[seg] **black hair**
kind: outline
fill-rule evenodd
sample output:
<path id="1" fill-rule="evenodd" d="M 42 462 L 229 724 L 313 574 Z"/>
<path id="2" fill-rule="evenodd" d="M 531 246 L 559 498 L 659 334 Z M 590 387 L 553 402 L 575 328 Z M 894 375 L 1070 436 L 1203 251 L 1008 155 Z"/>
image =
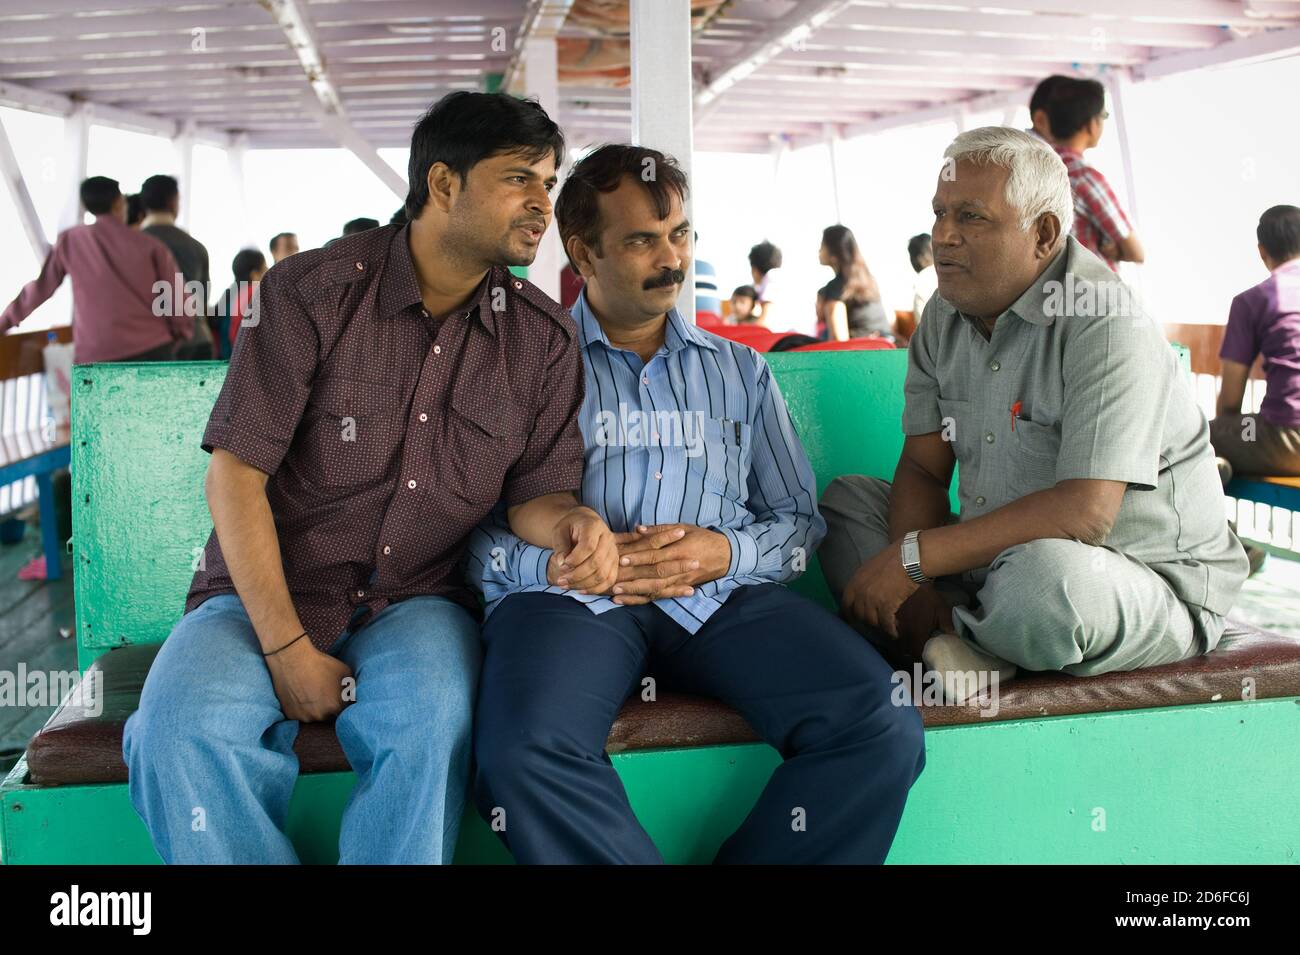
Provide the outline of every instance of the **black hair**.
<path id="1" fill-rule="evenodd" d="M 1051 102 L 1061 87 L 1062 81 L 1068 81 L 1072 78 L 1059 74 L 1055 74 L 1047 77 L 1038 83 L 1033 92 L 1029 101 L 1029 108 L 1031 115 L 1038 110 L 1047 110 Z"/>
<path id="2" fill-rule="evenodd" d="M 915 271 L 921 271 L 920 259 L 924 256 L 932 255 L 932 242 L 930 234 L 926 233 L 914 235 L 908 242 L 908 252 L 911 263 Z"/>
<path id="3" fill-rule="evenodd" d="M 730 297 L 734 298 L 738 296 L 743 297 L 747 297 L 753 300 L 757 301 L 757 293 L 753 286 L 749 285 L 743 285 L 734 289 Z"/>
<path id="4" fill-rule="evenodd" d="M 378 228 L 380 224 L 376 219 L 370 218 L 362 217 L 351 220 L 344 225 L 342 231 L 342 235 L 345 236 Z"/>
<path id="5" fill-rule="evenodd" d="M 769 351 L 776 352 L 791 351 L 808 345 L 817 344 L 820 339 L 801 333 L 793 333 L 783 336 L 770 346 Z"/>
<path id="6" fill-rule="evenodd" d="M 140 222 L 145 218 L 146 214 L 140 194 L 136 193 L 127 195 L 127 225 L 134 225 Z"/>
<path id="7" fill-rule="evenodd" d="M 1278 262 L 1288 261 L 1300 255 L 1300 208 L 1290 205 L 1280 205 L 1269 208 L 1262 214 L 1256 232 L 1257 240 L 1271 258 Z"/>
<path id="8" fill-rule="evenodd" d="M 576 235 L 587 246 L 600 254 L 599 238 L 602 228 L 598 195 L 615 191 L 626 178 L 639 183 L 650 197 L 660 221 L 668 217 L 674 196 L 684 203 L 689 191 L 686 175 L 673 158 L 655 149 L 627 144 L 605 144 L 594 150 L 573 166 L 555 204 L 555 215 L 561 240 L 567 255 L 569 238 Z M 574 272 L 578 271 L 576 262 L 569 256 Z"/>
<path id="9" fill-rule="evenodd" d="M 81 202 L 87 211 L 95 215 L 103 215 L 109 213 L 116 198 L 121 194 L 119 184 L 116 180 L 100 176 L 86 178 L 80 185 L 79 191 Z"/>
<path id="10" fill-rule="evenodd" d="M 142 203 L 147 211 L 165 211 L 170 209 L 171 201 L 179 195 L 178 181 L 170 175 L 159 174 L 150 177 L 143 182 L 140 193 Z"/>
<path id="11" fill-rule="evenodd" d="M 1052 135 L 1056 140 L 1065 140 L 1073 136 L 1105 110 L 1105 89 L 1098 80 L 1070 78 L 1066 77 L 1054 90 L 1050 100 L 1045 107 L 1047 111 Z"/>
<path id="12" fill-rule="evenodd" d="M 408 170 L 408 194 L 404 208 L 409 219 L 417 219 L 428 200 L 428 172 L 435 163 L 442 162 L 465 183 L 471 168 L 483 160 L 499 154 L 518 153 L 533 163 L 549 153 L 553 154 L 557 171 L 563 161 L 565 143 L 561 130 L 536 101 L 520 99 L 505 94 L 458 91 L 448 94 L 433 104 L 416 125 L 412 134 Z"/>
<path id="13" fill-rule="evenodd" d="M 750 266 L 761 274 L 765 274 L 772 269 L 781 267 L 782 261 L 781 250 L 769 241 L 765 240 L 751 248 L 748 254 L 748 259 Z"/>
<path id="14" fill-rule="evenodd" d="M 404 224 L 409 222 L 405 207 L 403 206 L 393 213 L 389 221 L 390 224 Z"/>
<path id="15" fill-rule="evenodd" d="M 232 271 L 237 282 L 250 282 L 253 271 L 265 270 L 267 265 L 265 256 L 259 250 L 251 248 L 240 249 L 232 261 Z"/>
<path id="16" fill-rule="evenodd" d="M 272 237 L 269 243 L 269 249 L 274 254 L 278 243 L 282 239 L 290 237 L 295 237 L 297 233 L 289 232 L 281 232 Z"/>
<path id="17" fill-rule="evenodd" d="M 867 265 L 855 237 L 849 228 L 840 223 L 824 228 L 822 236 L 822 244 L 826 249 L 836 276 L 842 280 L 841 300 L 846 303 L 875 302 L 880 300 L 878 286 Z"/>

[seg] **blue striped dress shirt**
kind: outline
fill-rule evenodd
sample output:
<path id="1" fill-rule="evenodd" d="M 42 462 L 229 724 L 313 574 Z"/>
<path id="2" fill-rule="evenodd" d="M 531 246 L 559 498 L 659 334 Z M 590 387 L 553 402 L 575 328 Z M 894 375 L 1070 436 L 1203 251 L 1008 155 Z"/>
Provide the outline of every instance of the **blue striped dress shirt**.
<path id="1" fill-rule="evenodd" d="M 766 361 L 753 349 L 711 334 L 683 320 L 675 309 L 668 314 L 664 345 L 644 364 L 636 353 L 613 347 L 587 305 L 585 290 L 571 310 L 579 331 L 586 376 L 586 396 L 579 415 L 585 447 L 585 468 L 581 497 L 616 533 L 631 530 L 638 524 L 687 523 L 725 534 L 731 546 L 730 565 L 722 578 L 696 586 L 690 597 L 660 599 L 655 603 L 692 634 L 697 631 L 738 586 L 787 581 L 800 574 L 825 535 L 826 523 L 817 510 L 815 478 Z M 546 569 L 552 550 L 525 543 L 510 532 L 501 506 L 471 534 L 467 565 L 468 582 L 484 595 L 488 615 L 509 594 L 531 590 L 567 594 L 598 614 L 620 606 L 604 595 L 584 595 L 547 584 Z"/>

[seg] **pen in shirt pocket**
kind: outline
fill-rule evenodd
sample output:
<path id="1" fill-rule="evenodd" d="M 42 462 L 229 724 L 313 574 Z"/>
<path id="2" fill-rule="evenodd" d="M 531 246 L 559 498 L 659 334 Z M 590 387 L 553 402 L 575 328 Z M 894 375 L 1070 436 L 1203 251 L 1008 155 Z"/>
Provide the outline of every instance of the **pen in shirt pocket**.
<path id="1" fill-rule="evenodd" d="M 723 417 L 721 421 L 724 431 L 724 437 L 728 429 L 729 424 L 734 432 L 735 443 L 738 448 L 742 445 L 742 433 L 741 424 L 739 421 Z"/>

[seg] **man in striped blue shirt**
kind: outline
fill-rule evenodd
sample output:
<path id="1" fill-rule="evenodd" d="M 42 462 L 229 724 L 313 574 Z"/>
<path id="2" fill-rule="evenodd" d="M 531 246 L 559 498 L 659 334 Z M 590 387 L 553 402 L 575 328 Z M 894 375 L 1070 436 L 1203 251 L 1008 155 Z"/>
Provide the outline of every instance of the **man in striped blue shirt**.
<path id="1" fill-rule="evenodd" d="M 770 370 L 758 352 L 692 326 L 673 307 L 691 256 L 691 229 L 684 214 L 687 180 L 673 160 L 652 149 L 610 144 L 584 158 L 569 175 L 555 211 L 567 254 L 588 283 L 572 310 L 584 360 L 587 391 L 579 419 L 586 455 L 582 498 L 615 531 L 620 553 L 619 581 L 605 590 L 573 574 L 559 556 L 513 537 L 503 520 L 485 522 L 470 539 L 469 578 L 486 597 L 485 656 L 475 719 L 476 801 L 484 818 L 507 818 L 502 837 L 518 862 L 659 862 L 661 856 L 635 817 L 604 749 L 611 723 L 648 668 L 659 687 L 718 698 L 733 706 L 785 757 L 744 824 L 722 845 L 718 862 L 883 862 L 911 786 L 925 762 L 918 712 L 891 702 L 891 670 L 867 642 L 839 618 L 779 585 L 800 573 L 826 531 L 815 502 L 816 482 Z"/>

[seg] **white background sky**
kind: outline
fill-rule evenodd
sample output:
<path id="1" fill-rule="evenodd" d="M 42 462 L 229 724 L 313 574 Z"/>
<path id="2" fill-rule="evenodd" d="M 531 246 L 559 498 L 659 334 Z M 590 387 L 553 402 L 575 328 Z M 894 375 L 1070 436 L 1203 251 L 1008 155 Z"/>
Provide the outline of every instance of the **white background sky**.
<path id="1" fill-rule="evenodd" d="M 1137 226 L 1148 256 L 1145 266 L 1125 268 L 1157 319 L 1168 322 L 1223 323 L 1232 296 L 1266 277 L 1255 250 L 1254 230 L 1260 213 L 1271 204 L 1300 204 L 1300 124 L 1289 102 L 1300 85 L 1300 56 L 1257 64 L 1182 74 L 1132 86 L 1126 99 L 1138 201 Z M 791 328 L 812 329 L 815 292 L 831 275 L 816 263 L 821 230 L 836 221 L 826 149 L 812 147 L 773 155 L 696 154 L 693 181 L 699 256 L 715 265 L 723 293 L 750 281 L 746 256 L 749 247 L 766 237 L 782 248 L 793 302 L 782 310 Z M 351 218 L 367 215 L 385 223 L 402 202 L 353 156 L 341 150 L 249 150 L 245 167 L 247 216 L 236 214 L 229 166 L 221 149 L 196 148 L 190 231 L 210 249 L 214 285 L 229 283 L 231 258 L 244 245 L 260 247 L 279 231 L 296 231 L 304 249 L 322 245 Z M 930 201 L 944 148 L 957 131 L 952 123 L 936 123 L 845 141 L 840 152 L 841 217 L 857 236 L 890 308 L 910 308 L 912 272 L 905 252 L 908 237 L 931 228 Z M 0 108 L 47 236 L 53 237 L 67 196 L 60 178 L 63 122 L 60 118 Z M 89 174 L 111 176 L 132 192 L 150 174 L 180 172 L 170 141 L 95 125 L 89 143 Z M 39 269 L 6 189 L 0 189 L 0 303 L 5 305 Z M 1128 195 L 1112 120 L 1098 149 L 1089 154 L 1127 206 Z M 24 331 L 67 322 L 71 310 L 67 283 L 58 295 L 23 324 Z M 407 150 L 382 150 L 383 157 L 404 175 Z M 1000 112 L 970 117 L 973 125 L 1001 123 Z M 1029 124 L 1023 107 L 1014 125 Z"/>

